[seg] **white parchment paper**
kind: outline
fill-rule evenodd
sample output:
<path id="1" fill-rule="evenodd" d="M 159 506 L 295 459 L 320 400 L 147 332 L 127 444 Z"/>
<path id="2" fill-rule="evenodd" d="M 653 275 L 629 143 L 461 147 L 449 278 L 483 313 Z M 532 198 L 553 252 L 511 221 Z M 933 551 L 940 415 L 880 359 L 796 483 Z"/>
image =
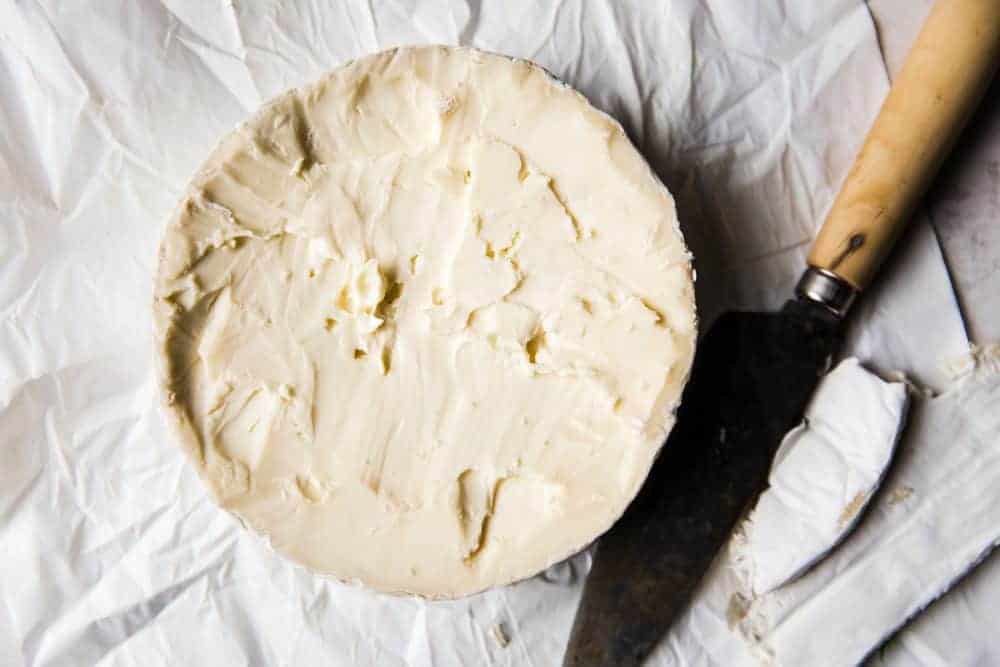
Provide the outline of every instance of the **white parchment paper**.
<path id="1" fill-rule="evenodd" d="M 687 238 L 697 258 L 699 305 L 706 326 L 724 308 L 775 308 L 790 295 L 811 239 L 889 85 L 871 19 L 863 2 L 598 1 L 336 2 L 272 0 L 0 1 L 0 561 L 0 663 L 15 665 L 223 665 L 302 664 L 371 665 L 558 665 L 590 558 L 585 553 L 529 581 L 451 604 L 392 598 L 320 580 L 284 562 L 212 504 L 163 428 L 152 374 L 150 306 L 154 254 L 162 229 L 188 178 L 217 140 L 264 101 L 354 57 L 394 45 L 433 42 L 464 44 L 535 60 L 620 119 L 676 196 Z M 939 360 L 963 350 L 968 342 L 937 243 L 927 224 L 920 220 L 855 315 L 850 350 L 875 367 L 901 370 L 931 386 L 944 386 Z M 714 662 L 660 652 L 659 664 Z M 498 623 L 511 642 L 503 648 L 490 630 Z M 693 637 L 683 646 L 707 646 L 714 637 Z"/>

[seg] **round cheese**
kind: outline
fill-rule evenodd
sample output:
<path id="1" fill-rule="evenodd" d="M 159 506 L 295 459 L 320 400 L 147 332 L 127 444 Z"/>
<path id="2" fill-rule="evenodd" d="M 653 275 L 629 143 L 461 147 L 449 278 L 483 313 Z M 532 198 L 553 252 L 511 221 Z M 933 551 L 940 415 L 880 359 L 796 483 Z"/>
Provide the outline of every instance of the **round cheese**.
<path id="1" fill-rule="evenodd" d="M 691 262 L 680 233 L 673 200 L 616 123 L 533 64 L 459 48 L 425 47 L 388 51 L 352 62 L 312 85 L 281 95 L 221 142 L 191 184 L 161 242 L 154 300 L 157 348 L 167 413 L 180 442 L 219 504 L 267 539 L 276 551 L 314 571 L 384 591 L 452 598 L 527 577 L 578 551 L 610 527 L 638 491 L 669 429 L 692 360 L 696 331 Z"/>

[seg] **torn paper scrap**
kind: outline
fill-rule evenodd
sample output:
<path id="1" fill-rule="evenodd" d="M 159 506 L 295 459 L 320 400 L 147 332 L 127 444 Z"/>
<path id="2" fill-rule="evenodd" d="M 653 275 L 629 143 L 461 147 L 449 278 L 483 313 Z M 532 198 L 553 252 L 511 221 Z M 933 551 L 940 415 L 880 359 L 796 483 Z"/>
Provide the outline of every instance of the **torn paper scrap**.
<path id="1" fill-rule="evenodd" d="M 741 527 L 735 546 L 737 565 L 756 594 L 768 593 L 799 575 L 832 549 L 854 527 L 888 467 L 905 420 L 909 394 L 903 382 L 887 382 L 863 368 L 857 359 L 850 358 L 843 361 L 823 379 L 809 405 L 803 423 L 787 434 L 778 452 L 769 477 L 769 489 L 763 493 L 751 514 Z"/>

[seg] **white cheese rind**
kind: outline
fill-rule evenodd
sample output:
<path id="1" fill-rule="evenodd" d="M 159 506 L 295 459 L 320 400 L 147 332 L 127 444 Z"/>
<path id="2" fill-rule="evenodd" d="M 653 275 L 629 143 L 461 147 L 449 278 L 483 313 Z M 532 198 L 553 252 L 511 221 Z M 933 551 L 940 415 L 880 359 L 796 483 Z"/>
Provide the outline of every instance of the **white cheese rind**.
<path id="1" fill-rule="evenodd" d="M 610 526 L 637 492 L 670 426 L 693 356 L 696 328 L 690 258 L 681 237 L 672 200 L 618 125 L 534 65 L 468 49 L 424 47 L 388 51 L 350 63 L 314 85 L 281 96 L 223 141 L 196 176 L 161 244 L 154 305 L 158 352 L 168 413 L 181 442 L 220 504 L 267 538 L 277 551 L 314 571 L 386 591 L 452 598 L 529 576 L 582 548 Z"/>
<path id="2" fill-rule="evenodd" d="M 737 567 L 743 570 L 755 596 L 769 593 L 797 577 L 837 545 L 853 529 L 885 475 L 904 425 L 908 401 L 907 386 L 902 382 L 889 383 L 864 369 L 854 357 L 843 361 L 823 379 L 807 407 L 804 422 L 785 436 L 769 476 L 769 487 L 760 497 L 754 509 L 740 527 L 736 543 Z"/>

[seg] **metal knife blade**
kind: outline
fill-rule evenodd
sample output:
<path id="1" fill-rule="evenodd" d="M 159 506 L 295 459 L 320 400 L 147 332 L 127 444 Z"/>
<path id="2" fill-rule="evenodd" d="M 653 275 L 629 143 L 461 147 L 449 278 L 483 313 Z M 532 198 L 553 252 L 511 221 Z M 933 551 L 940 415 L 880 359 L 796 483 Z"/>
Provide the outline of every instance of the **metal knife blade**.
<path id="1" fill-rule="evenodd" d="M 701 341 L 675 425 L 640 494 L 617 524 L 599 541 L 594 562 L 573 627 L 564 663 L 567 667 L 625 667 L 641 663 L 683 608 L 747 505 L 765 487 L 770 465 L 783 434 L 800 420 L 813 389 L 835 355 L 841 339 L 841 319 L 820 305 L 805 299 L 789 301 L 779 313 L 732 312 L 720 317 Z"/>

